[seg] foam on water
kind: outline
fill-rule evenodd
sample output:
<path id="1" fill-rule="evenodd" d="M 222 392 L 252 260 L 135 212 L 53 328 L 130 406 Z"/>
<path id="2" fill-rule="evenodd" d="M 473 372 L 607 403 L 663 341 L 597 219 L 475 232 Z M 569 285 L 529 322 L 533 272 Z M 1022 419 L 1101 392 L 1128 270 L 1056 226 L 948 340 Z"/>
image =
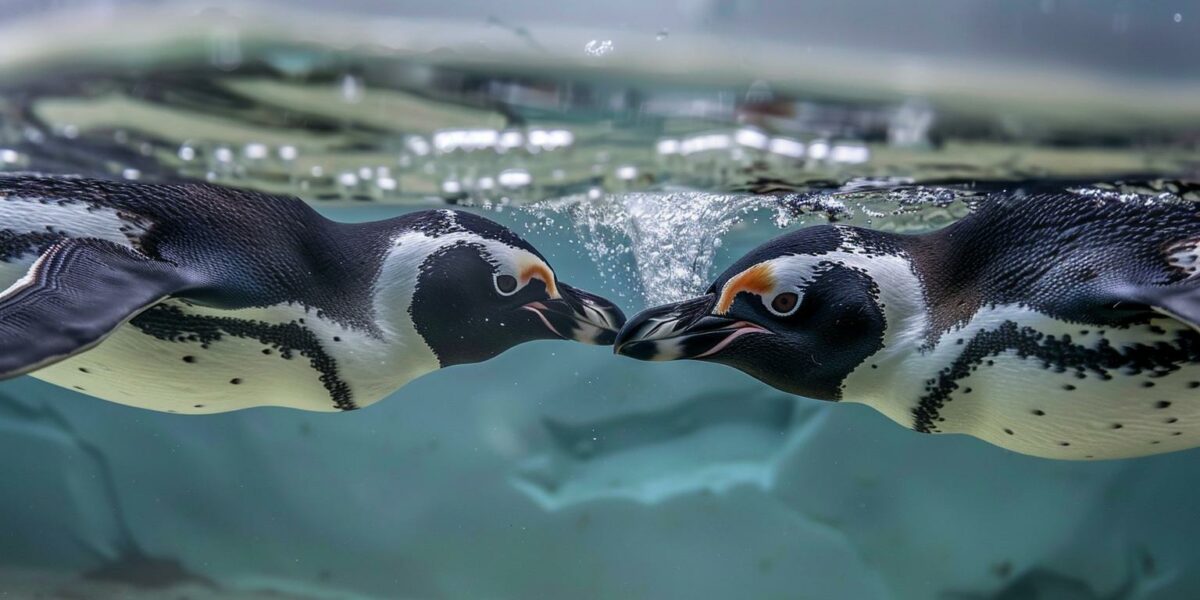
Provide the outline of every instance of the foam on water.
<path id="1" fill-rule="evenodd" d="M 632 284 L 648 305 L 662 304 L 698 295 L 708 286 L 714 260 L 725 235 L 752 212 L 771 210 L 778 225 L 787 225 L 791 220 L 774 199 L 760 196 L 721 194 L 687 191 L 668 191 L 604 195 L 596 199 L 583 194 L 538 203 L 528 209 L 541 218 L 533 227 L 554 226 L 556 214 L 564 217 L 603 276 L 613 282 L 626 282 Z"/>

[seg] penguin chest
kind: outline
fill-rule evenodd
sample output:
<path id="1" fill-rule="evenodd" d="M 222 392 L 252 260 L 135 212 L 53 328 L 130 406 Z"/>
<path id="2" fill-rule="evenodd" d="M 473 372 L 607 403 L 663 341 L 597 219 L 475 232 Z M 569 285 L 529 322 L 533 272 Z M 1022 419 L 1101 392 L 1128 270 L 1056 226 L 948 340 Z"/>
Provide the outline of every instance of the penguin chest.
<path id="1" fill-rule="evenodd" d="M 258 406 L 278 406 L 317 411 L 349 410 L 372 403 L 419 374 L 432 369 L 417 351 L 402 368 L 394 368 L 394 347 L 377 337 L 350 330 L 291 305 L 232 311 L 215 310 L 170 300 L 154 306 L 122 326 L 97 347 L 33 373 L 35 378 L 118 403 L 167 412 L 200 414 L 222 412 Z"/>
<path id="2" fill-rule="evenodd" d="M 954 358 L 928 377 L 913 412 L 915 429 L 937 433 L 966 433 L 1019 453 L 1058 459 L 1101 459 L 1131 457 L 1184 449 L 1200 445 L 1200 333 L 1171 318 L 1153 319 L 1150 323 L 1121 328 L 1098 328 L 1066 323 L 1039 316 L 1007 319 L 955 333 L 940 343 L 955 347 Z"/>

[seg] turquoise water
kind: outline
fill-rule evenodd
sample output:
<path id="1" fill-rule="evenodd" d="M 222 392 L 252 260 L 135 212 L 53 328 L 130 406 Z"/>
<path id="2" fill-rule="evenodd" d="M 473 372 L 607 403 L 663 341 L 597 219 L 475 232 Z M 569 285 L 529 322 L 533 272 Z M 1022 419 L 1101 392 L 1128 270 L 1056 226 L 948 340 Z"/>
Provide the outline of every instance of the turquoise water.
<path id="1" fill-rule="evenodd" d="M 67 20 L 33 7 L 9 24 L 0 69 L 0 161 L 6 171 L 39 171 L 145 181 L 202 180 L 300 196 L 334 219 L 361 222 L 447 204 L 478 212 L 509 226 L 541 250 L 565 281 L 617 300 L 628 313 L 700 292 L 731 261 L 780 232 L 830 220 L 910 233 L 945 226 L 992 190 L 1073 190 L 1153 201 L 1196 200 L 1200 173 L 1200 84 L 1189 61 L 1165 60 L 1193 48 L 1199 15 L 1168 5 L 1120 19 L 1122 7 L 979 6 L 985 31 L 1073 10 L 1153 45 L 1103 60 L 1081 50 L 1043 61 L 985 50 L 946 59 L 966 34 L 923 47 L 842 47 L 798 41 L 772 23 L 770 7 L 695 3 L 704 16 L 681 26 L 676 8 L 621 26 L 592 13 L 550 24 L 526 6 L 509 15 L 446 16 L 427 6 L 405 14 L 364 2 L 335 15 L 245 7 L 204 10 L 132 3 Z M 1127 461 L 1057 462 L 1022 456 L 961 436 L 926 436 L 902 429 L 869 408 L 793 398 L 718 364 L 635 362 L 598 347 L 546 341 L 524 344 L 488 362 L 432 372 L 365 410 L 333 416 L 270 408 L 190 418 L 123 407 L 21 377 L 0 387 L 0 597 L 168 598 L 241 597 L 352 598 L 1193 598 L 1200 595 L 1197 451 Z M 1028 27 L 1028 45 L 1047 41 Z"/>

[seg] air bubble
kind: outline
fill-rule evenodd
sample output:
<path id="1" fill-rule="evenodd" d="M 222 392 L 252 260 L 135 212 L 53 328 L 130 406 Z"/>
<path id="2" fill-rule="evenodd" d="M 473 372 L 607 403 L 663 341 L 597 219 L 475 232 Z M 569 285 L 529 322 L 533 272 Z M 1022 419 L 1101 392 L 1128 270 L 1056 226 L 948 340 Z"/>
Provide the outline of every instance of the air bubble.
<path id="1" fill-rule="evenodd" d="M 614 46 L 612 40 L 601 40 L 593 39 L 586 44 L 584 49 L 587 54 L 598 57 L 609 54 L 614 50 Z"/>

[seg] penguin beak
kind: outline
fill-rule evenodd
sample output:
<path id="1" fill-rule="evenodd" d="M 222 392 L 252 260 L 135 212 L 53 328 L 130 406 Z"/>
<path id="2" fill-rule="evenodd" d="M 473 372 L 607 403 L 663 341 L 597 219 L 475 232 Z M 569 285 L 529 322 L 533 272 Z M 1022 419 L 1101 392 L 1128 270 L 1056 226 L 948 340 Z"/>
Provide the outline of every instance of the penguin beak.
<path id="1" fill-rule="evenodd" d="M 747 334 L 768 334 L 773 333 L 758 325 L 742 320 L 717 316 L 710 314 L 718 298 L 713 293 L 697 298 L 648 309 L 636 315 L 619 332 L 614 343 L 615 353 L 641 360 L 656 361 L 687 359 L 702 359 L 716 355 L 736 339 Z"/>
<path id="2" fill-rule="evenodd" d="M 599 296 L 572 287 L 562 282 L 557 282 L 558 297 L 524 304 L 520 309 L 533 312 L 550 332 L 560 338 L 573 340 L 588 344 L 605 345 L 612 345 L 618 332 L 625 323 L 625 316 L 615 304 Z"/>

